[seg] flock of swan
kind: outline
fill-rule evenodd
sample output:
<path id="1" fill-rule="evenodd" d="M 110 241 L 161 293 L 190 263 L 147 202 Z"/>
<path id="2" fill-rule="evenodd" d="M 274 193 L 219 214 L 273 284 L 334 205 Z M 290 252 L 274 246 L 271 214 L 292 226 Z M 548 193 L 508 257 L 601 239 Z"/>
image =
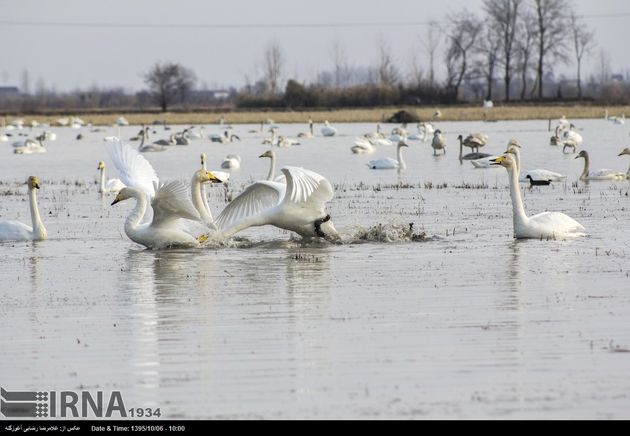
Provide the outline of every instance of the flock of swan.
<path id="1" fill-rule="evenodd" d="M 340 237 L 325 206 L 335 197 L 332 184 L 321 174 L 302 167 L 284 166 L 276 177 L 276 152 L 271 148 L 258 157 L 271 159 L 267 178 L 253 182 L 238 195 L 214 218 L 206 191 L 207 184 L 224 183 L 229 179 L 230 171 L 241 167 L 241 157 L 233 153 L 226 155 L 220 166 L 229 172 L 206 169 L 207 156 L 201 153 L 201 168 L 194 171 L 189 185 L 179 181 L 162 182 L 145 155 L 150 128 L 144 126 L 133 140 L 141 140 L 139 147 L 134 147 L 117 136 L 105 137 L 104 147 L 118 174 L 118 178 L 106 178 L 104 160 L 98 163 L 98 191 L 103 195 L 116 194 L 111 206 L 127 200 L 134 200 L 136 204 L 124 222 L 125 233 L 130 240 L 149 249 L 202 246 L 212 235 L 229 238 L 250 227 L 270 225 L 293 232 L 305 238 L 324 238 L 333 242 Z M 571 217 L 559 212 L 545 212 L 531 216 L 526 215 L 522 199 L 520 183 L 527 182 L 538 185 L 565 180 L 567 176 L 547 169 L 522 170 L 521 145 L 517 139 L 510 140 L 504 153 L 496 156 L 478 152 L 489 142 L 489 136 L 479 133 L 458 136 L 460 162 L 469 161 L 480 167 L 503 167 L 507 170 L 513 213 L 513 229 L 515 238 L 555 239 L 587 235 L 585 228 Z M 393 130 L 389 136 L 384 134 L 378 124 L 376 131 L 357 139 L 351 149 L 354 154 L 372 153 L 375 148 L 396 143 L 397 158 L 386 157 L 369 161 L 368 168 L 405 170 L 407 166 L 403 158 L 403 149 L 408 147 L 408 140 L 431 141 L 434 155 L 446 153 L 447 141 L 441 130 L 428 123 L 417 123 L 418 133 L 410 136 L 404 125 Z M 48 237 L 38 209 L 36 191 L 41 187 L 38 177 L 29 176 L 27 183 L 32 227 L 17 221 L 0 220 L 0 241 L 43 240 Z M 582 149 L 575 157 L 584 159 L 584 168 L 579 180 L 630 180 L 630 167 L 627 173 L 606 169 L 591 171 L 589 153 Z M 563 118 L 558 123 L 550 144 L 578 148 L 573 125 Z M 152 146 L 186 145 L 189 138 L 204 138 L 203 127 L 198 130 L 191 128 L 171 134 L 167 144 L 148 143 Z M 271 124 L 269 137 L 262 142 L 284 148 L 282 136 L 277 135 L 278 126 Z M 337 130 L 326 122 L 322 130 L 322 136 L 336 136 Z M 309 120 L 309 130 L 299 138 L 314 138 L 313 123 Z M 50 133 L 44 132 L 36 138 L 40 145 Z M 630 148 L 625 148 L 618 156 L 630 155 Z M 226 131 L 221 138 L 239 137 Z M 471 148 L 471 153 L 463 154 L 463 147 Z M 28 138 L 24 147 L 32 147 Z M 259 133 L 265 130 L 262 122 Z"/>

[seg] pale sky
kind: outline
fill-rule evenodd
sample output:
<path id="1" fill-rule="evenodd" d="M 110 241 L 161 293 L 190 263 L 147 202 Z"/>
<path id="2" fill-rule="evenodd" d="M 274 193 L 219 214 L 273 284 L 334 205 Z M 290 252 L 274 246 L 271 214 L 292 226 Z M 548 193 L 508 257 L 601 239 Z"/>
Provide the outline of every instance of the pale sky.
<path id="1" fill-rule="evenodd" d="M 428 68 L 428 62 L 419 42 L 419 35 L 425 35 L 426 27 L 422 25 L 403 25 L 444 19 L 447 14 L 466 9 L 481 16 L 481 0 L 392 0 L 367 2 L 363 0 L 267 0 L 263 1 L 241 0 L 214 1 L 210 0 L 97 0 L 0 0 L 0 39 L 3 43 L 0 67 L 0 84 L 21 85 L 23 69 L 29 70 L 32 92 L 38 79 L 60 91 L 85 89 L 92 85 L 136 91 L 145 88 L 140 74 L 157 61 L 178 61 L 196 72 L 200 85 L 204 82 L 211 88 L 243 85 L 247 74 L 252 81 L 258 79 L 265 46 L 274 39 L 281 47 L 285 60 L 285 77 L 311 81 L 319 71 L 332 69 L 331 50 L 336 41 L 345 49 L 350 65 L 367 66 L 376 63 L 379 38 L 386 42 L 401 70 L 407 71 L 414 52 L 421 66 Z M 587 72 L 595 68 L 601 47 L 609 53 L 614 73 L 630 71 L 630 57 L 627 46 L 630 36 L 630 0 L 570 0 L 595 32 L 598 48 L 587 64 Z M 297 24 L 316 24 L 312 27 L 277 27 Z M 561 71 L 568 75 L 573 75 L 573 67 L 562 67 Z M 108 26 L 88 27 L 86 23 L 106 24 Z M 194 27 L 204 25 L 226 25 L 231 27 Z M 399 23 L 398 27 L 383 23 Z M 34 24 L 46 22 L 58 25 Z M 19 25 L 6 23 L 29 22 Z"/>

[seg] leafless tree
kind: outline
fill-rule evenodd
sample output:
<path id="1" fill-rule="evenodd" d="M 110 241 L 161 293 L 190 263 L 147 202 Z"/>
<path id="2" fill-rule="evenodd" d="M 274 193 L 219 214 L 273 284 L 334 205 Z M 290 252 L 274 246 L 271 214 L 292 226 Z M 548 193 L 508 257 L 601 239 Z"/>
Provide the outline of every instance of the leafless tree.
<path id="1" fill-rule="evenodd" d="M 31 91 L 30 90 L 30 76 L 29 72 L 26 68 L 22 70 L 21 77 L 21 93 L 25 95 L 29 95 Z"/>
<path id="2" fill-rule="evenodd" d="M 484 0 L 484 8 L 489 18 L 488 26 L 495 31 L 500 39 L 501 49 L 501 62 L 504 68 L 505 98 L 506 102 L 510 100 L 510 89 L 512 77 L 514 52 L 519 12 L 523 0 Z"/>
<path id="3" fill-rule="evenodd" d="M 594 34 L 583 21 L 579 19 L 575 12 L 571 12 L 569 20 L 574 51 L 576 57 L 577 77 L 578 99 L 582 99 L 581 67 L 584 55 L 590 52 L 594 47 Z"/>
<path id="4" fill-rule="evenodd" d="M 534 50 L 535 41 L 537 40 L 537 34 L 536 17 L 531 13 L 525 13 L 521 18 L 519 28 L 519 34 L 520 36 L 516 42 L 516 46 L 517 62 L 521 80 L 521 91 L 520 96 L 521 100 L 525 100 L 526 96 L 528 79 L 528 73 Z"/>
<path id="5" fill-rule="evenodd" d="M 478 19 L 467 11 L 464 11 L 456 15 L 450 17 L 450 22 L 447 34 L 449 45 L 446 56 L 447 78 L 446 89 L 457 98 L 461 84 L 470 67 L 469 57 L 473 48 L 482 29 L 482 24 Z"/>
<path id="6" fill-rule="evenodd" d="M 400 76 L 398 69 L 394 64 L 394 61 L 390 53 L 390 48 L 382 37 L 379 41 L 379 57 L 377 61 L 376 70 L 377 79 L 380 85 L 387 86 L 393 86 L 398 83 Z"/>
<path id="7" fill-rule="evenodd" d="M 480 56 L 476 63 L 476 68 L 483 77 L 486 83 L 486 100 L 492 100 L 492 89 L 494 81 L 495 72 L 498 62 L 500 46 L 501 46 L 500 34 L 497 33 L 493 27 L 486 27 L 485 32 L 482 36 L 478 38 L 478 44 L 476 48 Z"/>
<path id="8" fill-rule="evenodd" d="M 568 28 L 567 19 L 567 12 L 569 8 L 566 0 L 534 0 L 535 12 L 537 19 L 537 27 L 538 63 L 537 67 L 538 95 L 539 99 L 542 99 L 544 94 L 543 89 L 545 60 L 549 62 L 550 58 L 563 61 L 566 60 L 567 40 L 567 32 Z"/>
<path id="9" fill-rule="evenodd" d="M 161 107 L 162 111 L 167 111 L 169 105 L 185 99 L 187 94 L 194 86 L 196 79 L 193 71 L 177 63 L 166 62 L 162 64 L 156 63 L 143 77 L 145 82 L 148 86 L 153 100 Z"/>
<path id="10" fill-rule="evenodd" d="M 345 48 L 337 41 L 335 41 L 331 51 L 331 59 L 333 63 L 334 83 L 336 88 L 347 86 L 349 83 L 350 68 L 349 67 L 347 54 Z"/>
<path id="11" fill-rule="evenodd" d="M 269 43 L 265 51 L 264 60 L 264 72 L 265 80 L 268 84 L 271 94 L 276 95 L 280 89 L 280 83 L 284 65 L 284 58 L 280 46 L 276 41 Z"/>
<path id="12" fill-rule="evenodd" d="M 441 40 L 439 36 L 440 32 L 439 24 L 435 21 L 430 21 L 427 28 L 426 39 L 420 38 L 421 43 L 429 57 L 429 84 L 432 89 L 435 84 L 435 73 L 434 64 L 435 60 L 436 52 L 439 46 Z"/>
<path id="13" fill-rule="evenodd" d="M 598 81 L 600 86 L 605 85 L 609 83 L 612 75 L 611 61 L 609 53 L 605 49 L 601 48 L 599 53 L 598 72 Z"/>

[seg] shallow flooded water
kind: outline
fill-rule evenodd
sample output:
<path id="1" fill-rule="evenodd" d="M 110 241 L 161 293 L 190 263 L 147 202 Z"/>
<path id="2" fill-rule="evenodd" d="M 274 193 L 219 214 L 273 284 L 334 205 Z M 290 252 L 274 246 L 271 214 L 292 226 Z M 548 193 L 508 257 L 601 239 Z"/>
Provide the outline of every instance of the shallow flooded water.
<path id="1" fill-rule="evenodd" d="M 119 390 L 127 407 L 159 407 L 165 418 L 630 418 L 630 203 L 628 182 L 576 182 L 584 163 L 550 145 L 546 121 L 483 123 L 437 123 L 449 139 L 447 155 L 434 157 L 429 143 L 409 141 L 406 172 L 369 170 L 365 163 L 372 159 L 395 155 L 395 147 L 380 147 L 373 155 L 357 156 L 349 153 L 355 137 L 376 129 L 368 124 L 338 124 L 339 137 L 305 139 L 300 146 L 277 150 L 279 166 L 298 165 L 320 172 L 334 184 L 336 193 L 327 208 L 343 238 L 343 244 L 304 243 L 284 231 L 269 227 L 247 230 L 234 244 L 190 250 L 148 251 L 128 240 L 122 226 L 133 202 L 109 206 L 114 197 L 97 194 L 97 162 L 105 160 L 109 177 L 116 177 L 101 140 L 105 135 L 118 134 L 115 127 L 94 134 L 85 126 L 83 140 L 76 141 L 77 129 L 53 128 L 58 140 L 47 143 L 47 154 L 13 155 L 10 143 L 1 146 L 0 217 L 30 223 L 24 180 L 31 174 L 43 180 L 38 200 L 50 240 L 36 243 L 0 242 L 0 350 L 0 383 L 6 390 Z M 568 175 L 567 181 L 523 190 L 527 214 L 553 210 L 565 212 L 587 227 L 588 237 L 567 241 L 513 240 L 512 213 L 506 171 L 502 168 L 480 170 L 458 160 L 457 134 L 478 131 L 491 136 L 484 152 L 501 154 L 510 138 L 520 139 L 524 169 L 546 168 Z M 238 153 L 243 167 L 233 173 L 227 188 L 212 186 L 209 201 L 216 213 L 249 182 L 266 177 L 269 160 L 256 158 L 269 147 L 260 143 L 265 134 L 247 134 L 251 126 L 233 126 L 243 141 L 224 145 L 204 140 L 146 155 L 162 179 L 188 179 L 199 166 L 199 153 L 208 154 L 208 168 L 218 168 L 225 154 Z M 593 168 L 628 169 L 627 156 L 616 156 L 629 143 L 628 129 L 602 120 L 577 121 Z M 280 133 L 293 138 L 306 126 L 282 125 Z M 121 128 L 123 139 L 135 135 L 139 126 Z M 427 237 L 412 242 L 408 224 Z M 170 134 L 157 126 L 155 139 Z M 206 133 L 221 132 L 218 126 L 207 126 Z"/>

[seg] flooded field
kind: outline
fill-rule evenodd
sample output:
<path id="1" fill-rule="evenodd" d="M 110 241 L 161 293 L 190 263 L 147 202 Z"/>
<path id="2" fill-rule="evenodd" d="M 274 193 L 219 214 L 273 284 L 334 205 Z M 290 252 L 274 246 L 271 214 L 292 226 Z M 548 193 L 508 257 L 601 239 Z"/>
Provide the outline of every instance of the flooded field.
<path id="1" fill-rule="evenodd" d="M 405 151 L 406 171 L 370 170 L 365 164 L 372 159 L 396 155 L 395 147 L 380 147 L 371 155 L 356 156 L 349 152 L 356 136 L 375 130 L 374 124 L 337 124 L 338 137 L 305 139 L 300 146 L 277 148 L 278 166 L 297 165 L 319 172 L 333 182 L 336 197 L 327 206 L 344 243 L 304 243 L 286 232 L 268 226 L 244 231 L 233 244 L 189 250 L 146 251 L 125 237 L 123 223 L 134 202 L 109 206 L 114 197 L 97 194 L 97 161 L 106 161 L 108 178 L 117 174 L 103 147 L 103 136 L 118 134 L 114 126 L 97 133 L 89 129 L 51 128 L 58 136 L 45 154 L 14 155 L 9 141 L 0 147 L 0 218 L 30 222 L 25 180 L 30 174 L 40 177 L 39 206 L 50 240 L 34 243 L 0 242 L 0 383 L 6 390 L 120 390 L 127 407 L 159 407 L 164 418 L 543 418 L 630 418 L 630 182 L 577 182 L 584 163 L 550 144 L 546 121 L 519 122 L 438 122 L 448 139 L 447 155 L 434 157 L 430 144 L 413 140 Z M 479 151 L 500 154 L 511 137 L 520 140 L 523 168 L 546 168 L 567 175 L 567 181 L 531 188 L 522 184 L 526 210 L 529 215 L 548 210 L 565 212 L 585 226 L 589 236 L 569 241 L 514 240 L 507 172 L 502 168 L 476 169 L 468 162 L 459 163 L 457 135 L 480 131 L 489 135 L 490 143 Z M 215 214 L 250 182 L 266 177 L 269 161 L 257 157 L 270 147 L 260 143 L 267 133 L 246 133 L 255 126 L 233 126 L 242 141 L 223 145 L 205 139 L 145 155 L 162 179 L 190 179 L 205 151 L 209 169 L 218 168 L 225 154 L 236 153 L 242 157 L 241 169 L 233 172 L 228 187 L 212 186 L 209 196 Z M 593 168 L 628 169 L 628 156 L 616 157 L 630 142 L 628 128 L 602 120 L 577 121 Z M 280 125 L 280 133 L 294 138 L 306 125 Z M 136 135 L 139 126 L 122 127 L 123 139 Z M 408 224 L 427 237 L 412 241 Z M 209 125 L 205 133 L 222 133 L 218 126 Z M 168 137 L 159 125 L 154 139 Z"/>

